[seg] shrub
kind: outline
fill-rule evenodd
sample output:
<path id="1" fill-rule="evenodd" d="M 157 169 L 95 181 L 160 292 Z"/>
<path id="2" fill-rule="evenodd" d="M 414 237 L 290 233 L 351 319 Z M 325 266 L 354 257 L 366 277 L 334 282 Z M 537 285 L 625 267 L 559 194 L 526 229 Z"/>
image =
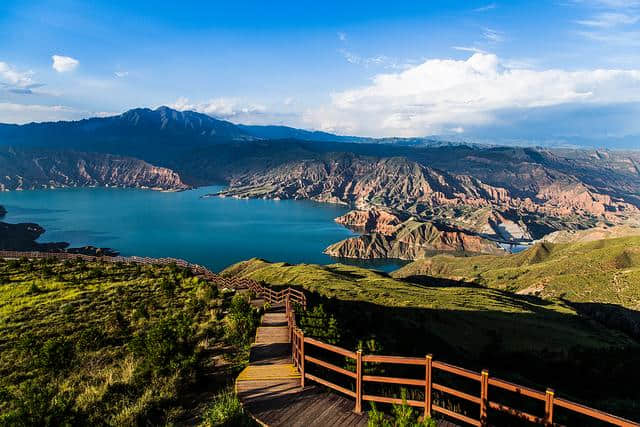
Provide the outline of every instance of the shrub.
<path id="1" fill-rule="evenodd" d="M 102 329 L 96 326 L 89 326 L 81 331 L 77 336 L 76 345 L 77 349 L 82 350 L 96 350 L 102 347 L 105 343 L 106 339 L 106 335 Z"/>
<path id="2" fill-rule="evenodd" d="M 54 372 L 66 370 L 70 367 L 75 356 L 74 345 L 72 341 L 64 337 L 49 338 L 37 352 L 35 361 L 38 366 Z"/>
<path id="3" fill-rule="evenodd" d="M 129 348 L 135 356 L 143 359 L 143 367 L 148 369 L 155 373 L 166 374 L 190 366 L 195 360 L 194 330 L 188 317 L 181 315 L 160 320 L 147 329 L 142 331 L 135 335 L 129 344 Z"/>
<path id="4" fill-rule="evenodd" d="M 335 317 L 325 312 L 323 305 L 321 304 L 311 310 L 303 311 L 296 310 L 296 312 L 300 313 L 300 326 L 304 331 L 308 335 L 319 339 L 330 344 L 339 344 L 340 339 L 340 335 L 338 323 Z"/>
<path id="5" fill-rule="evenodd" d="M 257 314 L 251 305 L 247 297 L 237 293 L 232 299 L 229 310 L 229 315 L 226 322 L 227 334 L 228 339 L 233 343 L 242 346 L 246 345 L 251 341 L 257 325 Z"/>
<path id="6" fill-rule="evenodd" d="M 370 402 L 371 409 L 368 413 L 368 427 L 390 427 L 392 426 L 391 422 L 386 415 L 382 412 L 377 410 L 375 402 Z"/>
<path id="7" fill-rule="evenodd" d="M 72 410 L 73 398 L 69 392 L 59 392 L 51 382 L 42 378 L 25 381 L 21 384 L 16 393 L 9 396 L 13 405 L 13 409 L 0 414 L 0 426 L 68 426 L 76 424 L 74 421 L 75 415 Z"/>
<path id="8" fill-rule="evenodd" d="M 212 405 L 204 414 L 204 424 L 213 427 L 234 427 L 253 426 L 254 424 L 250 417 L 245 413 L 243 408 L 237 397 L 230 387 L 216 396 Z"/>

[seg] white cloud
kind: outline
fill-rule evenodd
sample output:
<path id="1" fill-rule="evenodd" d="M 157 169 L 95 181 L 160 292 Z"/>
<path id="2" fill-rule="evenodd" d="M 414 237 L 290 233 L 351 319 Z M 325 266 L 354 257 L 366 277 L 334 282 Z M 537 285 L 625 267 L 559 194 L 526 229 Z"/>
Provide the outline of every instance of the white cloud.
<path id="1" fill-rule="evenodd" d="M 30 86 L 35 84 L 32 76 L 34 75 L 33 71 L 25 71 L 21 72 L 16 70 L 8 64 L 0 61 L 0 81 L 4 82 L 4 83 L 13 87 L 26 88 Z"/>
<path id="2" fill-rule="evenodd" d="M 68 72 L 74 70 L 79 64 L 78 60 L 68 56 L 52 55 L 52 67 L 55 71 L 60 72 Z"/>
<path id="3" fill-rule="evenodd" d="M 607 13 L 601 13 L 594 16 L 590 19 L 576 21 L 578 24 L 590 27 L 603 28 L 610 28 L 618 26 L 635 24 L 640 20 L 640 16 L 623 13 L 617 13 L 609 12 Z"/>
<path id="4" fill-rule="evenodd" d="M 474 12 L 483 12 L 495 9 L 497 6 L 497 4 L 495 3 L 491 3 L 484 6 L 474 9 Z"/>
<path id="5" fill-rule="evenodd" d="M 567 71 L 558 69 L 536 70 L 508 68 L 495 55 L 477 53 L 466 60 L 450 60 L 432 59 L 401 72 L 376 75 L 368 86 L 332 94 L 332 105 L 307 111 L 304 116 L 305 122 L 320 129 L 344 133 L 380 136 L 415 136 L 441 133 L 451 129 L 465 129 L 476 126 L 497 125 L 503 111 L 527 111 L 567 105 L 595 106 L 640 102 L 640 70 L 604 70 Z"/>
<path id="6" fill-rule="evenodd" d="M 347 34 L 344 32 L 339 32 L 338 31 L 337 36 L 340 41 L 346 41 L 347 39 Z"/>
<path id="7" fill-rule="evenodd" d="M 0 102 L 0 122 L 5 123 L 16 123 L 21 124 L 36 121 L 46 121 L 69 120 L 79 118 L 82 113 L 70 107 L 59 105 L 20 104 L 18 103 Z"/>
<path id="8" fill-rule="evenodd" d="M 460 51 L 463 51 L 477 53 L 487 53 L 487 52 L 479 48 L 475 47 L 457 46 L 453 46 L 452 49 Z"/>
<path id="9" fill-rule="evenodd" d="M 220 118 L 229 119 L 244 115 L 265 113 L 266 109 L 263 105 L 242 102 L 234 98 L 216 98 L 205 102 L 193 103 L 187 98 L 182 97 L 168 107 L 182 111 L 189 110 L 199 112 Z"/>
<path id="10" fill-rule="evenodd" d="M 115 72 L 114 73 L 115 77 L 119 78 L 123 78 L 128 76 L 129 74 L 129 72 L 125 71 L 117 71 Z"/>

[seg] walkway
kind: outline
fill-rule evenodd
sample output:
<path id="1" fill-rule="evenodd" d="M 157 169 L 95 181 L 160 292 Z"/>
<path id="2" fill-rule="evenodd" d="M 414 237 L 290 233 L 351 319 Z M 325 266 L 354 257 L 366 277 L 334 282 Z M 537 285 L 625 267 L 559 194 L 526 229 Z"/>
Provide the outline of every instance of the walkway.
<path id="1" fill-rule="evenodd" d="M 256 339 L 251 349 L 250 364 L 240 374 L 236 382 L 236 390 L 247 411 L 263 424 L 273 426 L 367 426 L 367 416 L 354 413 L 354 401 L 336 394 L 327 392 L 316 386 L 300 387 L 300 375 L 291 362 L 290 345 L 284 304 L 278 304 L 273 306 L 263 317 L 261 325 L 257 330 Z"/>

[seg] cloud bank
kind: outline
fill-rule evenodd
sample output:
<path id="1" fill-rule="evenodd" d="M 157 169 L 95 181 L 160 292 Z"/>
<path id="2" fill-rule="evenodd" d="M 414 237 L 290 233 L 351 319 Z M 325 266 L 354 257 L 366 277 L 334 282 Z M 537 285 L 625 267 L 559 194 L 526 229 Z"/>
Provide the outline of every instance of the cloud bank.
<path id="1" fill-rule="evenodd" d="M 374 77 L 370 85 L 331 94 L 331 105 L 307 111 L 304 115 L 304 122 L 319 129 L 343 133 L 377 136 L 416 136 L 460 132 L 464 130 L 500 126 L 511 126 L 514 121 L 525 120 L 529 111 L 535 110 L 538 118 L 543 111 L 571 111 L 573 115 L 577 110 L 601 108 L 605 106 L 629 104 L 636 105 L 640 100 L 640 70 L 599 69 L 595 70 L 569 71 L 558 69 L 540 70 L 509 68 L 494 54 L 476 53 L 466 60 L 451 60 L 433 59 L 400 72 L 380 74 Z"/>

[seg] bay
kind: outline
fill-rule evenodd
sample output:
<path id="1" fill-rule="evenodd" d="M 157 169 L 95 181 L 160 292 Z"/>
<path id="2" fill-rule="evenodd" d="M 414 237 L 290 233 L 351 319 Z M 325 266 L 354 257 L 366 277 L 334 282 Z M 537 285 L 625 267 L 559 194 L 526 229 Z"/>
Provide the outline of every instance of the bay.
<path id="1" fill-rule="evenodd" d="M 254 257 L 291 263 L 311 263 L 324 264 L 343 262 L 390 272 L 404 263 L 400 261 L 385 261 L 368 262 L 332 258 L 321 252 L 329 245 L 356 234 L 334 222 L 334 218 L 347 212 L 343 206 L 303 201 L 218 198 L 202 198 L 203 195 L 220 191 L 223 187 L 213 186 L 172 193 L 137 189 L 87 188 L 0 192 L 0 205 L 4 205 L 8 212 L 3 220 L 10 223 L 25 222 L 36 222 L 47 230 L 38 241 L 43 242 L 66 241 L 74 247 L 88 245 L 114 248 L 126 256 L 175 257 L 203 265 L 217 272 L 234 263 Z"/>

